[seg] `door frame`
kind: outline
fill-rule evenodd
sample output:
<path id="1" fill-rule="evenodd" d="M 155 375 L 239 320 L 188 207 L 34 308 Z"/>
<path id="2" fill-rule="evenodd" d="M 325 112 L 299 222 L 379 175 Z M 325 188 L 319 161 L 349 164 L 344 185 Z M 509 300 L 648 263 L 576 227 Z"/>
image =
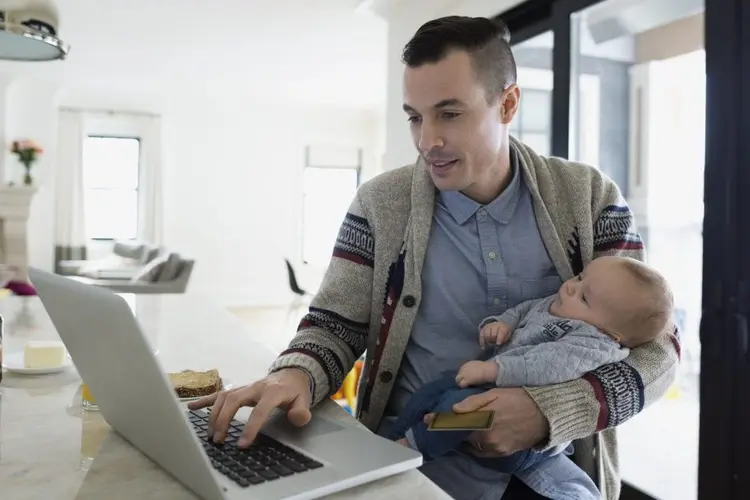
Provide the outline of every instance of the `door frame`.
<path id="1" fill-rule="evenodd" d="M 747 246 L 750 242 L 750 201 L 746 192 L 750 185 L 750 42 L 750 32 L 741 28 L 750 25 L 750 4 L 745 0 L 713 0 L 706 2 L 705 20 L 706 82 L 706 144 L 703 289 L 703 312 L 700 334 L 702 348 L 700 392 L 700 418 L 698 496 L 700 500 L 716 498 L 738 500 L 750 497 L 750 459 L 744 451 L 750 446 L 750 434 L 746 421 L 750 413 L 750 364 L 748 322 L 750 311 L 750 266 Z"/>

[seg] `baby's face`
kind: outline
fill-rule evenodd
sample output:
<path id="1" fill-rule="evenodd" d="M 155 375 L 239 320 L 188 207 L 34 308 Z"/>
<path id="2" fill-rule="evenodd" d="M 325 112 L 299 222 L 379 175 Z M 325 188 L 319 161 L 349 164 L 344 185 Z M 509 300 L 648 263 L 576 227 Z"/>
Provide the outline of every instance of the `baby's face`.
<path id="1" fill-rule="evenodd" d="M 560 288 L 555 299 L 550 308 L 550 312 L 563 318 L 581 320 L 597 327 L 617 341 L 622 343 L 627 332 L 618 331 L 623 313 L 635 305 L 633 301 L 638 300 L 637 285 L 625 269 L 613 258 L 602 257 L 591 262 L 581 274 L 565 282 Z"/>

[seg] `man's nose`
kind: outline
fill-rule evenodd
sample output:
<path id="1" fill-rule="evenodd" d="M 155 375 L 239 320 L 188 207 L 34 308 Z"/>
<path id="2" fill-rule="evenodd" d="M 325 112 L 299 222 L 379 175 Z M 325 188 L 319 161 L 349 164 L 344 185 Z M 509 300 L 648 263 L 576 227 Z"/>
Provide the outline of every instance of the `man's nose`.
<path id="1" fill-rule="evenodd" d="M 436 148 L 444 147 L 444 142 L 440 136 L 439 131 L 434 127 L 424 123 L 421 128 L 418 144 L 419 149 L 425 154 L 429 154 L 430 151 Z"/>
<path id="2" fill-rule="evenodd" d="M 565 293 L 570 296 L 575 294 L 576 284 L 575 280 L 570 280 L 566 283 L 565 288 Z"/>

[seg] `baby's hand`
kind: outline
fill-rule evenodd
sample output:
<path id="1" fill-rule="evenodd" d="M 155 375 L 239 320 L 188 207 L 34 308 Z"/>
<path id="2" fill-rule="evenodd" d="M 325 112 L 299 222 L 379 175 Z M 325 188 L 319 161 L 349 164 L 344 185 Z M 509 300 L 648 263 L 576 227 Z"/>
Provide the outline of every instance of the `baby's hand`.
<path id="1" fill-rule="evenodd" d="M 500 345 L 506 343 L 510 337 L 511 334 L 510 327 L 506 324 L 500 321 L 495 321 L 485 325 L 481 330 L 480 335 L 480 345 L 483 349 L 486 345 L 493 344 Z"/>
<path id="2" fill-rule="evenodd" d="M 498 364 L 493 361 L 483 361 L 473 360 L 462 365 L 456 377 L 456 383 L 462 388 L 474 385 L 478 385 L 488 383 L 494 383 L 497 379 L 499 368 Z"/>

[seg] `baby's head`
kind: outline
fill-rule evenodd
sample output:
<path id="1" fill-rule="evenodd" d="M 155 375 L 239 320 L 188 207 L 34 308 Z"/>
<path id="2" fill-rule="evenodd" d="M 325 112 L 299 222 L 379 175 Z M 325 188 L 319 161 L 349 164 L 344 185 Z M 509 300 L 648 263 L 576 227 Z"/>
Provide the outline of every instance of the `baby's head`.
<path id="1" fill-rule="evenodd" d="M 607 256 L 593 260 L 581 274 L 563 283 L 551 307 L 550 311 L 557 316 L 584 321 L 597 327 L 623 346 L 634 347 L 653 340 L 663 332 L 672 314 L 673 306 L 673 298 L 671 290 L 665 278 L 655 270 L 637 260 L 621 257 Z"/>

